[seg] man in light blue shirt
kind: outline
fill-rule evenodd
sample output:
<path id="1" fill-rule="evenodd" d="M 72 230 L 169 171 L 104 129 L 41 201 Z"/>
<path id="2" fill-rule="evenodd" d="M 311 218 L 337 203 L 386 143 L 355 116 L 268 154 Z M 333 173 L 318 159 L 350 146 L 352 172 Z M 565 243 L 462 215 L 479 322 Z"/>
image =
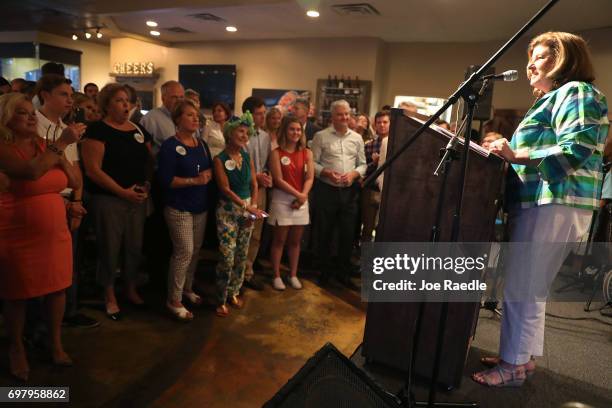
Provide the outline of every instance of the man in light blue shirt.
<path id="1" fill-rule="evenodd" d="M 348 128 L 350 109 L 349 103 L 343 100 L 333 101 L 331 106 L 332 126 L 315 134 L 312 145 L 315 173 L 319 181 L 315 186 L 315 219 L 319 252 L 321 259 L 321 275 L 318 283 L 324 286 L 335 273 L 337 280 L 348 288 L 356 290 L 356 286 L 350 279 L 352 267 L 350 261 L 353 243 L 356 234 L 360 188 L 358 180 L 365 175 L 367 167 L 363 140 L 361 136 Z M 338 231 L 338 265 L 331 265 L 331 238 L 336 227 Z"/>
<path id="2" fill-rule="evenodd" d="M 267 199 L 266 201 L 267 193 L 266 188 L 272 188 L 272 179 L 268 170 L 268 160 L 271 150 L 271 142 L 268 133 L 264 130 L 266 109 L 264 101 L 260 98 L 251 96 L 246 99 L 243 103 L 242 108 L 244 114 L 247 110 L 252 114 L 255 127 L 255 132 L 250 136 L 247 148 L 249 154 L 254 164 L 258 186 L 258 198 L 257 207 L 262 210 L 266 211 Z M 257 219 L 255 223 L 250 242 L 248 251 L 244 285 L 255 290 L 263 290 L 263 284 L 254 277 L 253 265 L 257 256 L 260 246 L 263 227 L 263 219 Z"/>
<path id="3" fill-rule="evenodd" d="M 156 156 L 162 143 L 167 139 L 176 134 L 176 128 L 171 117 L 171 113 L 180 101 L 184 100 L 185 94 L 183 86 L 178 81 L 166 81 L 161 87 L 162 106 L 151 110 L 141 119 L 140 124 L 153 136 L 153 154 Z"/>

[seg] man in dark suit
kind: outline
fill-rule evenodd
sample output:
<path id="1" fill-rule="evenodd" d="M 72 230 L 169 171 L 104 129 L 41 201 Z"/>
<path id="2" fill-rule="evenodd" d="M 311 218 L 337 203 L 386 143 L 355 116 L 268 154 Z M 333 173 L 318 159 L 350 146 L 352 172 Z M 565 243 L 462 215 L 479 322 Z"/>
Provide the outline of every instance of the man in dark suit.
<path id="1" fill-rule="evenodd" d="M 304 133 L 305 133 L 308 146 L 310 146 L 310 143 L 316 133 L 322 129 L 316 125 L 316 124 L 308 120 L 308 115 L 310 107 L 310 104 L 308 100 L 299 98 L 294 102 L 293 108 L 293 112 L 302 125 Z"/>

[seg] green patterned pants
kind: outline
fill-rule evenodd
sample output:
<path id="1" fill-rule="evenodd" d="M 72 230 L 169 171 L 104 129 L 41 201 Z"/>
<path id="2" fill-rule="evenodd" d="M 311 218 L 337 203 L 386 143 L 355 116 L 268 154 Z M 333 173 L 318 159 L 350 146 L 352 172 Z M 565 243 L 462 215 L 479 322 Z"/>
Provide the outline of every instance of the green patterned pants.
<path id="1" fill-rule="evenodd" d="M 243 282 L 246 265 L 248 248 L 253 228 L 253 222 L 247 223 L 245 215 L 245 210 L 231 202 L 221 199 L 217 207 L 217 232 L 221 257 L 217 264 L 216 270 L 217 300 L 219 305 L 226 303 L 227 298 L 236 295 L 238 295 Z"/>

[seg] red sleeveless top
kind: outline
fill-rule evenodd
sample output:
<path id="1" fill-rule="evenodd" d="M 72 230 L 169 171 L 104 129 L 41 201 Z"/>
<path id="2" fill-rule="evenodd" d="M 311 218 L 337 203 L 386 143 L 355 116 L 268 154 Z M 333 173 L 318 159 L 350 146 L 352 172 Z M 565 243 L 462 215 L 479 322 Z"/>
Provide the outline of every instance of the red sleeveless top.
<path id="1" fill-rule="evenodd" d="M 278 149 L 281 165 L 281 169 L 284 182 L 285 181 L 298 191 L 301 192 L 303 188 L 306 171 L 307 159 L 307 149 L 304 148 L 290 153 L 279 147 Z"/>

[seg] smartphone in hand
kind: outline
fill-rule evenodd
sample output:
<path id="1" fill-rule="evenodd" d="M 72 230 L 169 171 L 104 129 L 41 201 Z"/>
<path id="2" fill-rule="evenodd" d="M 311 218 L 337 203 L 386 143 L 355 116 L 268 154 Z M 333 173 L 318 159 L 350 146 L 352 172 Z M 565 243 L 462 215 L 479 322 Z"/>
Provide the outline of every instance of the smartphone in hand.
<path id="1" fill-rule="evenodd" d="M 85 113 L 85 109 L 79 108 L 77 108 L 75 113 L 74 122 L 75 123 L 85 123 L 86 121 Z"/>

